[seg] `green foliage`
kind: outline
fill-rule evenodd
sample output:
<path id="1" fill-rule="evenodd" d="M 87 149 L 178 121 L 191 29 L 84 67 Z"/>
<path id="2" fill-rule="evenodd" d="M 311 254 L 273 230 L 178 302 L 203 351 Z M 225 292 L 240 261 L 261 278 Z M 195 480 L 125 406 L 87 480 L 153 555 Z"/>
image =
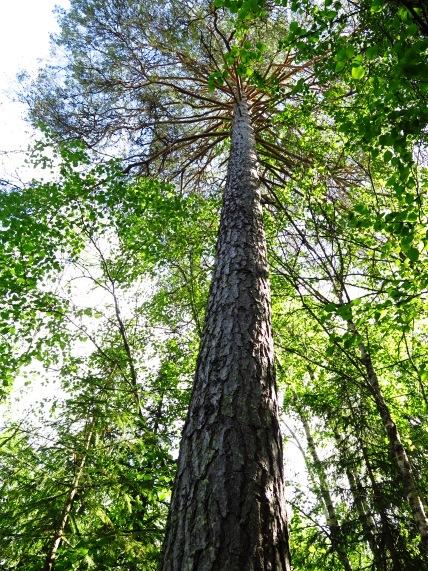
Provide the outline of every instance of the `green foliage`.
<path id="1" fill-rule="evenodd" d="M 427 171 L 424 162 L 427 118 L 427 40 L 418 13 L 398 3 L 374 0 L 350 4 L 326 0 L 322 2 L 216 0 L 212 9 L 224 16 L 223 27 L 236 41 L 223 50 L 221 64 L 207 75 L 204 98 L 222 94 L 234 71 L 262 106 L 256 122 L 257 140 L 271 271 L 273 317 L 279 387 L 283 391 L 287 441 L 296 443 L 306 463 L 296 482 L 287 471 L 294 569 L 342 569 L 337 536 L 353 569 L 424 569 L 426 560 L 378 403 L 380 393 L 409 457 L 421 497 L 427 497 L 428 391 L 426 296 L 428 290 Z M 42 568 L 73 486 L 77 489 L 56 558 L 56 569 L 157 569 L 179 437 L 186 410 L 213 265 L 220 204 L 218 177 L 223 177 L 221 158 L 229 146 L 221 138 L 209 167 L 193 170 L 187 187 L 169 182 L 174 164 L 159 160 L 158 176 L 130 176 L 121 161 L 98 162 L 82 140 L 36 145 L 32 157 L 56 182 L 34 182 L 25 189 L 3 188 L 0 194 L 0 363 L 0 397 L 37 361 L 52 372 L 60 397 L 35 406 L 28 420 L 5 421 L 0 438 L 0 564 L 5 570 Z M 62 16 L 62 45 L 73 49 L 75 77 L 95 81 L 85 64 L 86 46 L 100 39 L 99 65 L 110 73 L 107 80 L 96 74 L 96 89 L 117 80 L 110 99 L 97 99 L 104 122 L 93 138 L 102 137 L 104 127 L 124 129 L 115 113 L 125 108 L 132 132 L 137 106 L 127 90 L 136 82 L 132 65 L 121 75 L 136 49 L 112 40 L 101 16 L 116 11 L 116 3 L 74 1 L 71 13 Z M 182 4 L 173 1 L 170 12 L 149 2 L 154 30 L 161 20 L 177 16 L 177 26 L 165 32 L 169 51 L 161 60 L 178 51 L 183 60 L 207 62 L 207 54 L 197 47 L 201 32 L 178 21 Z M 153 76 L 138 96 L 152 112 L 173 100 L 170 90 L 153 89 Z M 148 12 L 124 2 L 122 8 L 129 30 L 144 30 L 144 42 L 155 42 L 143 18 Z M 274 52 L 270 66 L 281 65 L 285 54 L 295 73 L 284 81 L 266 73 L 266 61 Z M 178 126 L 161 127 L 152 145 L 175 138 Z M 79 111 L 69 116 L 74 130 L 88 128 Z M 327 508 L 325 489 L 329 492 L 339 532 Z M 199 26 L 205 5 L 198 2 L 193 15 Z M 367 369 L 367 353 L 379 383 L 376 388 Z M 310 451 L 309 432 L 319 459 Z M 187 98 L 178 112 L 189 111 Z M 49 91 L 50 103 L 59 95 Z M 182 154 L 197 152 L 190 146 Z"/>
<path id="2" fill-rule="evenodd" d="M 201 326 L 216 231 L 217 197 L 193 195 L 180 196 L 170 186 L 151 179 L 125 180 L 117 163 L 91 166 L 80 144 L 72 143 L 60 148 L 59 183 L 38 185 L 4 196 L 15 216 L 25 221 L 25 232 L 17 233 L 13 224 L 4 239 L 12 253 L 24 235 L 33 246 L 34 258 L 26 257 L 26 273 L 35 275 L 24 291 L 18 278 L 20 308 L 14 316 L 17 334 L 5 347 L 18 352 L 18 358 L 4 362 L 17 375 L 20 365 L 40 358 L 46 366 L 59 363 L 55 383 L 64 393 L 64 397 L 37 406 L 28 420 L 4 426 L 0 455 L 0 481 L 2 488 L 0 542 L 4 569 L 39 569 L 43 564 L 83 456 L 85 462 L 59 554 L 56 558 L 56 569 L 113 568 L 118 565 L 136 569 L 156 569 L 175 464 L 170 452 L 177 446 L 179 425 L 185 413 L 197 346 L 194 330 Z M 79 290 L 73 295 L 74 282 L 79 281 L 81 289 L 89 278 L 92 289 L 109 298 L 100 306 L 81 306 Z M 19 360 L 24 331 L 28 331 L 28 344 L 39 328 L 37 347 L 26 348 L 25 359 Z M 41 427 L 30 424 L 41 405 L 41 415 L 53 415 L 51 422 L 44 421 Z M 72 277 L 58 288 L 56 275 L 66 270 Z M 92 431 L 91 443 L 84 448 L 88 425 Z M 10 280 L 4 289 L 18 289 Z M 83 354 L 74 348 L 85 346 Z M 70 297 L 64 301 L 61 291 Z"/>

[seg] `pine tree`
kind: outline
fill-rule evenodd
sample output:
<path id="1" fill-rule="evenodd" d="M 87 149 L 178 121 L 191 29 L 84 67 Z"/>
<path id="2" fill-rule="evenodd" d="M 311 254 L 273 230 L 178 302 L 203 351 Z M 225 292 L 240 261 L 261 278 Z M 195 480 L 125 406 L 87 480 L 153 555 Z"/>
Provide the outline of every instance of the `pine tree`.
<path id="1" fill-rule="evenodd" d="M 289 54 L 277 54 L 276 45 L 284 22 L 281 11 L 273 18 L 239 20 L 205 2 L 189 5 L 183 2 L 161 3 L 103 2 L 76 0 L 62 19 L 62 34 L 57 42 L 72 56 L 64 86 L 47 86 L 42 75 L 33 102 L 33 116 L 41 119 L 60 136 L 78 136 L 93 146 L 125 132 L 130 135 L 127 172 L 137 170 L 179 182 L 181 189 L 202 188 L 228 164 L 213 280 L 208 301 L 192 397 L 183 435 L 165 545 L 163 569 L 220 569 L 265 568 L 290 569 L 283 490 L 282 446 L 275 383 L 267 262 L 261 203 L 261 183 L 269 184 L 288 177 L 291 166 L 302 159 L 296 152 L 284 151 L 271 125 L 272 109 L 279 108 L 292 91 L 291 78 L 302 78 L 311 64 L 295 65 Z"/>

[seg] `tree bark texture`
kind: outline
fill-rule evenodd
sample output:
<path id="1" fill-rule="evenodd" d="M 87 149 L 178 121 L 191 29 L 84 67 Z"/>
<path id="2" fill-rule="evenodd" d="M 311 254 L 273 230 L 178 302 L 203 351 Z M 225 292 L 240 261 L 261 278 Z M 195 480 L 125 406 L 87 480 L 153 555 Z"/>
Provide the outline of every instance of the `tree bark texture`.
<path id="1" fill-rule="evenodd" d="M 217 246 L 217 256 L 197 365 L 192 398 L 181 442 L 177 473 L 170 511 L 162 567 L 163 571 L 238 571 L 267 570 L 286 571 L 290 569 L 286 518 L 283 493 L 282 443 L 275 383 L 267 260 L 254 139 L 246 101 L 236 104 L 232 132 L 232 143 Z"/>

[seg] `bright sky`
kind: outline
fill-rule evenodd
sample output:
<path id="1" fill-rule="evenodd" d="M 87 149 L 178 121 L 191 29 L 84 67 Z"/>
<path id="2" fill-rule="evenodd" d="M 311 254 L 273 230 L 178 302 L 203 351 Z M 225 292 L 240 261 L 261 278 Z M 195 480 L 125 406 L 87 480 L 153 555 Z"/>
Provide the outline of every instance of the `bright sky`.
<path id="1" fill-rule="evenodd" d="M 68 7 L 68 0 L 0 0 L 0 179 L 29 180 L 38 174 L 24 165 L 25 151 L 34 139 L 35 133 L 25 121 L 26 107 L 17 101 L 18 83 L 16 79 L 17 74 L 24 71 L 33 76 L 49 57 L 49 36 L 57 30 L 55 14 L 53 12 L 55 6 Z M 41 385 L 40 381 L 43 377 L 43 370 L 39 367 L 40 371 L 34 371 L 42 377 L 30 391 L 25 389 L 26 379 L 25 375 L 15 380 L 14 390 L 9 403 L 15 417 L 20 416 L 34 401 L 53 394 L 53 390 L 58 391 L 57 385 Z M 286 443 L 285 450 L 287 477 L 306 485 L 302 459 L 292 443 Z M 1 417 L 5 410 L 0 410 Z"/>
<path id="2" fill-rule="evenodd" d="M 0 178 L 22 177 L 31 178 L 31 174 L 22 165 L 24 158 L 24 153 L 16 151 L 25 151 L 32 138 L 31 128 L 25 121 L 26 110 L 24 105 L 17 102 L 17 93 L 19 86 L 16 80 L 16 76 L 19 72 L 26 71 L 32 76 L 47 58 L 49 54 L 49 37 L 51 33 L 56 31 L 56 18 L 53 12 L 55 5 L 67 7 L 69 0 L 0 0 Z"/>
<path id="3" fill-rule="evenodd" d="M 33 76 L 47 59 L 49 55 L 50 34 L 56 31 L 56 18 L 53 12 L 55 5 L 67 7 L 69 0 L 0 0 L 0 177 L 8 180 L 21 179 L 28 180 L 37 175 L 24 163 L 26 150 L 34 138 L 34 132 L 25 120 L 26 112 L 25 106 L 17 101 L 19 85 L 16 79 L 17 74 L 24 71 Z M 25 377 L 16 379 L 14 397 L 24 394 Z M 29 403 L 24 400 L 18 412 L 22 411 Z M 34 398 L 30 391 L 28 398 Z M 16 402 L 13 397 L 13 403 L 16 408 Z M 0 422 L 2 416 L 0 410 Z"/>

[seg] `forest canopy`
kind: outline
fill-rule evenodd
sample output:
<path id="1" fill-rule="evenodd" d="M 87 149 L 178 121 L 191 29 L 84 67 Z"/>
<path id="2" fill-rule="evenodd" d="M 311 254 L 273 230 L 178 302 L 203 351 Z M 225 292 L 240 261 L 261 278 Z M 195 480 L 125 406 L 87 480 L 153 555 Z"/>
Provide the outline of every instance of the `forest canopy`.
<path id="1" fill-rule="evenodd" d="M 40 130 L 28 159 L 46 175 L 22 187 L 0 181 L 0 405 L 5 413 L 0 425 L 0 568 L 6 570 L 271 570 L 420 571 L 428 567 L 428 318 L 428 173 L 427 168 L 428 78 L 428 9 L 424 0 L 148 0 L 71 0 L 69 10 L 58 10 L 59 33 L 51 40 L 59 58 L 22 87 L 30 122 Z M 14 410 L 16 390 L 27 391 L 33 402 L 25 416 Z"/>

